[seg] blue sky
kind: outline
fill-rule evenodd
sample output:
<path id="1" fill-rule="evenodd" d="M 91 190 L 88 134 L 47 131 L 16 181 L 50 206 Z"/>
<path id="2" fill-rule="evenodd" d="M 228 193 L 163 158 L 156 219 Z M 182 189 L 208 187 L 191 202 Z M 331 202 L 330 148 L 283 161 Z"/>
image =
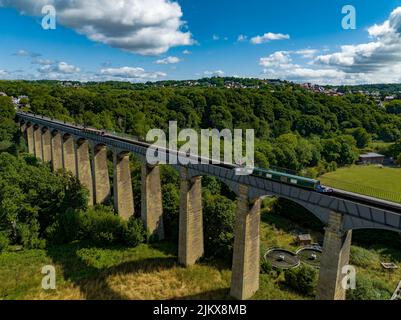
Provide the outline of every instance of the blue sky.
<path id="1" fill-rule="evenodd" d="M 401 82 L 401 0 L 357 0 L 351 1 L 333 0 L 329 1 L 317 0 L 300 1 L 292 0 L 273 1 L 203 0 L 180 0 L 176 2 L 165 0 L 119 0 L 120 6 L 115 5 L 116 1 L 96 0 L 85 0 L 78 8 L 73 0 L 0 0 L 0 78 L 95 80 L 120 80 L 137 82 L 152 80 L 177 79 L 194 79 L 206 76 L 218 75 L 285 79 L 300 82 L 331 83 L 337 84 L 346 83 Z M 41 25 L 43 15 L 40 10 L 47 4 L 54 5 L 57 15 L 57 28 L 53 30 L 44 30 Z M 341 12 L 343 5 L 353 5 L 356 11 L 356 30 L 344 30 L 341 23 L 344 16 Z"/>

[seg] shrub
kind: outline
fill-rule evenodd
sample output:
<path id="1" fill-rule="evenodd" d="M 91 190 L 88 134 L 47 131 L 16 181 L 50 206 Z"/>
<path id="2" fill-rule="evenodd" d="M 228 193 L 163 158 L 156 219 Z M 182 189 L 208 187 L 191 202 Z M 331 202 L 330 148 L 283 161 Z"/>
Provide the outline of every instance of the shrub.
<path id="1" fill-rule="evenodd" d="M 40 239 L 39 236 L 39 230 L 40 228 L 38 222 L 35 220 L 30 223 L 22 223 L 17 226 L 17 232 L 20 239 L 20 241 L 24 248 L 29 249 L 42 249 L 46 247 L 46 240 L 44 239 Z"/>
<path id="2" fill-rule="evenodd" d="M 83 219 L 82 217 L 83 213 L 79 211 L 71 209 L 68 209 L 65 213 L 57 216 L 57 220 L 51 225 L 46 229 L 46 236 L 50 241 L 54 243 L 59 244 L 69 243 L 75 240 L 79 240 L 81 238 L 82 228 L 81 224 Z"/>
<path id="3" fill-rule="evenodd" d="M 354 289 L 347 290 L 347 299 L 350 300 L 389 300 L 391 296 L 391 292 L 389 290 L 386 286 L 386 284 L 380 281 L 373 281 L 361 275 L 359 275 L 356 280 L 356 288 Z"/>
<path id="4" fill-rule="evenodd" d="M 290 287 L 302 294 L 309 295 L 313 295 L 316 286 L 317 278 L 317 271 L 313 268 L 302 264 L 299 268 L 291 269 L 285 271 L 285 283 Z"/>
<path id="5" fill-rule="evenodd" d="M 9 239 L 6 233 L 4 232 L 0 232 L 0 253 L 1 253 L 7 249 L 9 244 Z"/>
<path id="6" fill-rule="evenodd" d="M 273 272 L 273 268 L 271 263 L 267 260 L 263 258 L 262 258 L 261 262 L 260 271 L 262 274 L 269 274 L 272 270 Z"/>
<path id="7" fill-rule="evenodd" d="M 123 235 L 123 237 L 124 243 L 130 246 L 135 247 L 141 243 L 146 242 L 148 239 L 148 233 L 142 221 L 132 216 L 127 223 L 124 224 Z"/>
<path id="8" fill-rule="evenodd" d="M 91 240 L 95 244 L 101 246 L 106 246 L 110 245 L 115 244 L 122 241 L 123 228 L 123 224 L 121 218 L 113 213 L 110 209 L 105 207 L 101 207 L 96 209 L 89 209 L 86 214 L 81 215 L 81 221 L 82 231 L 86 239 Z"/>
<path id="9" fill-rule="evenodd" d="M 361 247 L 353 246 L 351 248 L 350 262 L 352 265 L 364 267 L 374 268 L 380 266 L 380 259 L 379 255 L 374 252 L 370 251 Z"/>

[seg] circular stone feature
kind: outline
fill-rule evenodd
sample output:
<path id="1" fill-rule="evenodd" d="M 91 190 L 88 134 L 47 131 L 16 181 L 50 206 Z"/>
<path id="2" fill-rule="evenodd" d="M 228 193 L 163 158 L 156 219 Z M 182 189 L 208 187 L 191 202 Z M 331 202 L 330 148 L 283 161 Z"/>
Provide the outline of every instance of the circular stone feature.
<path id="1" fill-rule="evenodd" d="M 298 255 L 302 262 L 311 266 L 318 268 L 320 267 L 320 263 L 322 252 L 322 251 L 321 247 L 313 246 L 308 246 L 306 247 L 301 248 L 295 253 Z"/>
<path id="2" fill-rule="evenodd" d="M 274 267 L 282 269 L 289 269 L 297 267 L 300 265 L 300 260 L 296 254 L 290 251 L 284 249 L 276 248 L 272 248 L 267 251 L 264 256 L 264 259 L 270 262 L 272 265 Z"/>

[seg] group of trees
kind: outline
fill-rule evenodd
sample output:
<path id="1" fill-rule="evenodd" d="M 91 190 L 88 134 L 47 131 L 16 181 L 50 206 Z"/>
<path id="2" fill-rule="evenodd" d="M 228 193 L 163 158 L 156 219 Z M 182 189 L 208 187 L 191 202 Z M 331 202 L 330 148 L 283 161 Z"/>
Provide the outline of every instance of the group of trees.
<path id="1" fill-rule="evenodd" d="M 372 139 L 387 141 L 394 141 L 401 138 L 401 116 L 390 107 L 386 110 L 378 108 L 375 104 L 363 95 L 347 95 L 343 97 L 335 97 L 311 93 L 294 84 L 265 85 L 258 89 L 237 89 L 194 87 L 166 87 L 150 85 L 119 85 L 113 82 L 100 84 L 96 83 L 81 84 L 77 87 L 66 87 L 57 82 L 41 82 L 1 81 L 0 89 L 10 95 L 28 95 L 32 112 L 64 120 L 82 123 L 94 127 L 141 136 L 145 136 L 149 129 L 156 127 L 167 131 L 169 120 L 177 120 L 180 128 L 193 128 L 198 130 L 202 128 L 233 129 L 254 129 L 256 137 L 256 164 L 260 166 L 274 165 L 299 170 L 316 165 L 320 162 L 324 166 L 333 162 L 339 165 L 352 164 L 357 158 L 357 148 L 366 147 Z"/>

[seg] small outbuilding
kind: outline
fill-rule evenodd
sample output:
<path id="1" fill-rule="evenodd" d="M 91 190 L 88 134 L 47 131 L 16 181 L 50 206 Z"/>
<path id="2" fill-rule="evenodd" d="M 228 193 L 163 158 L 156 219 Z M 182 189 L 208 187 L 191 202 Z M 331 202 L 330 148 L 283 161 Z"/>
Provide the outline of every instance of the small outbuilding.
<path id="1" fill-rule="evenodd" d="M 385 156 L 377 153 L 368 153 L 360 155 L 359 159 L 359 163 L 362 164 L 383 164 L 384 160 L 385 160 Z"/>
<path id="2" fill-rule="evenodd" d="M 305 246 L 311 245 L 312 243 L 312 239 L 310 234 L 300 234 L 302 235 L 298 235 L 297 239 L 298 243 L 298 245 Z"/>

